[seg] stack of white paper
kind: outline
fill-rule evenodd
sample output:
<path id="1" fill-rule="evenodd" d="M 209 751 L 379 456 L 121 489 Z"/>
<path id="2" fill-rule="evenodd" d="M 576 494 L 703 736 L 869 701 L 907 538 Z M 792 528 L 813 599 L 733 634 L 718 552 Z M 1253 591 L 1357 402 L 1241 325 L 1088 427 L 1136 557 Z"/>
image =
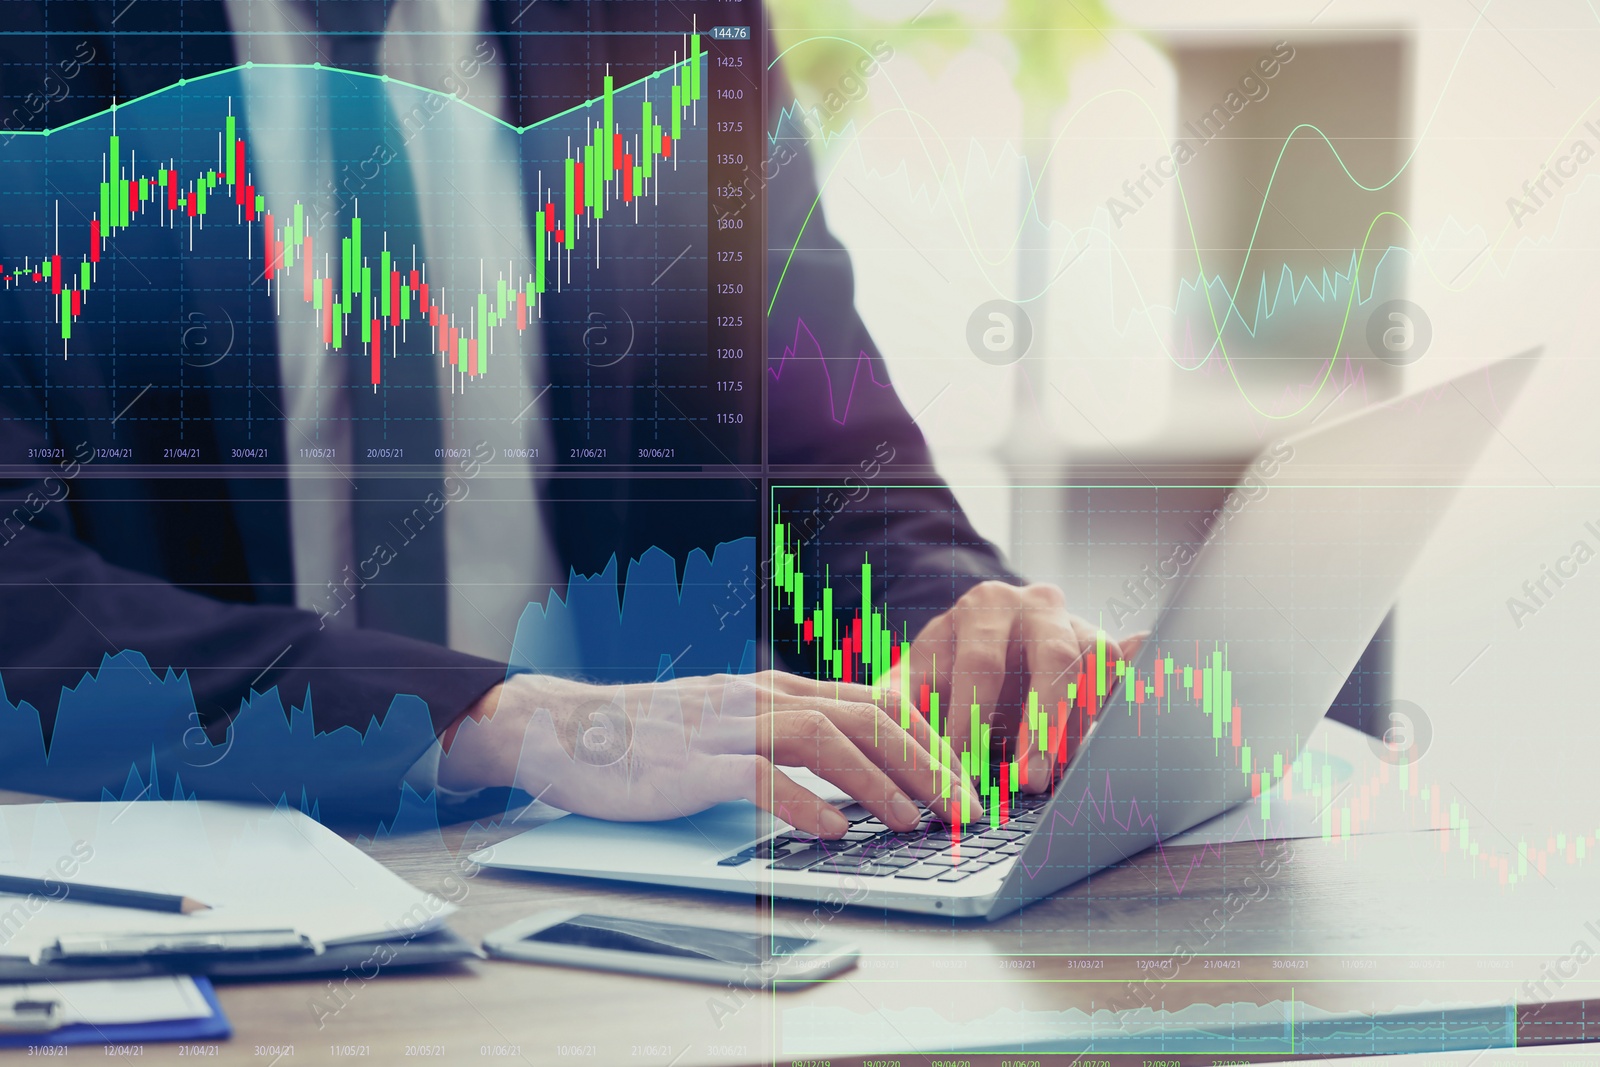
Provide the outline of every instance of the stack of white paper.
<path id="1" fill-rule="evenodd" d="M 321 944 L 406 936 L 434 929 L 455 905 L 415 888 L 311 818 L 293 809 L 204 801 L 147 801 L 128 803 L 48 803 L 0 807 L 0 874 L 54 878 L 66 884 L 59 897 L 0 895 L 0 955 L 34 958 L 63 935 L 203 934 L 250 930 L 293 929 Z M 71 882 L 185 895 L 212 906 L 212 910 L 185 915 L 76 903 L 69 896 Z"/>

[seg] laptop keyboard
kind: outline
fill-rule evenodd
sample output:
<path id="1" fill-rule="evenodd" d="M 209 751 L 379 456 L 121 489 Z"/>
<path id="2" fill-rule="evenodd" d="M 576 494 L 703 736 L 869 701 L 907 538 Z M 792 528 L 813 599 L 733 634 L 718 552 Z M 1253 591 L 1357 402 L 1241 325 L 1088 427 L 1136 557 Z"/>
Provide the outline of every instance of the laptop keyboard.
<path id="1" fill-rule="evenodd" d="M 768 869 L 904 879 L 914 881 L 958 882 L 990 866 L 1007 862 L 1022 852 L 1028 834 L 1036 827 L 1049 795 L 1019 794 L 1006 822 L 994 828 L 981 823 L 967 829 L 956 847 L 948 827 L 924 809 L 919 826 L 913 831 L 894 831 L 869 813 L 852 818 L 850 829 L 842 839 L 824 841 L 802 831 L 790 831 L 751 846 L 719 861 L 719 866 L 738 866 L 759 861 Z"/>

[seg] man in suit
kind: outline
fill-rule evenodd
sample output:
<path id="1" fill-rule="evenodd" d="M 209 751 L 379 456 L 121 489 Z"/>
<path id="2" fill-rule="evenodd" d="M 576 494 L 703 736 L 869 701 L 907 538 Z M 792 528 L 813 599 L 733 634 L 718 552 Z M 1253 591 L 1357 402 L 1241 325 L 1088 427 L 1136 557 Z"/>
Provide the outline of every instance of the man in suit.
<path id="1" fill-rule="evenodd" d="M 595 551 L 630 555 L 653 543 L 681 551 L 699 543 L 692 511 L 676 541 L 633 502 L 655 492 L 645 476 L 576 483 L 513 461 L 482 506 L 506 521 L 455 522 L 334 606 L 317 588 L 365 551 L 367 529 L 390 525 L 441 484 L 442 470 L 386 480 L 306 462 L 304 396 L 342 397 L 345 454 L 371 444 L 369 426 L 409 425 L 411 454 L 448 453 L 438 435 L 440 393 L 424 376 L 373 394 L 390 407 L 372 416 L 366 390 L 309 390 L 334 364 L 304 362 L 297 326 L 244 264 L 186 254 L 181 229 L 128 228 L 101 265 L 119 302 L 76 327 L 85 350 L 118 356 L 63 359 L 46 309 L 22 286 L 0 291 L 0 516 L 7 518 L 0 550 L 0 673 L 10 702 L 38 709 L 48 738 L 60 696 L 111 653 L 137 648 L 153 665 L 188 670 L 201 729 L 218 744 L 252 691 L 313 695 L 317 731 L 368 727 L 403 693 L 425 701 L 432 732 L 334 773 L 307 770 L 309 795 L 355 802 L 409 779 L 448 795 L 515 786 L 571 810 L 615 818 L 667 818 L 737 796 L 773 806 L 792 824 L 830 836 L 845 829 L 838 812 L 773 768 L 803 764 L 833 779 L 897 829 L 915 824 L 911 800 L 935 804 L 939 748 L 917 721 L 909 738 L 861 686 L 824 686 L 778 670 L 744 678 L 692 677 L 609 686 L 508 668 L 494 613 L 556 585 L 568 567 L 596 570 Z M 126 4 L 37 0 L 9 5 L 0 51 L 0 114 L 6 129 L 52 129 L 205 73 L 276 61 L 391 74 L 462 97 L 517 127 L 596 95 L 594 72 L 608 67 L 625 78 L 659 64 L 659 37 L 717 24 L 718 4 L 477 0 L 147 0 Z M 895 605 L 917 638 L 911 665 L 946 694 L 974 695 L 1009 730 L 1030 685 L 1049 709 L 1094 630 L 1068 614 L 1059 590 L 1018 580 L 936 480 L 922 435 L 891 389 L 860 392 L 843 427 L 774 392 L 766 412 L 768 475 L 803 467 L 822 482 L 886 455 L 923 486 L 880 491 L 894 516 L 901 577 L 873 595 Z M 628 358 L 605 368 L 583 357 L 593 293 L 578 286 L 547 296 L 539 351 L 513 354 L 530 368 L 521 393 L 483 391 L 482 422 L 504 427 L 521 399 L 551 394 L 537 432 L 559 458 L 591 441 L 597 420 L 626 429 L 659 417 L 661 389 L 639 388 L 649 364 Z M 805 164 L 782 166 L 766 190 L 768 247 L 794 250 L 769 321 L 775 336 L 803 316 L 842 381 L 866 352 L 879 382 L 889 378 L 853 306 L 853 278 L 843 249 L 813 215 L 816 181 Z M 414 202 L 429 245 L 461 240 L 454 258 L 525 257 L 528 223 L 519 192 L 484 225 L 430 220 L 445 153 L 463 183 L 494 173 L 495 155 L 454 119 L 431 126 L 367 201 Z M 120 783 L 129 765 L 182 742 L 169 736 L 107 745 L 89 776 L 16 782 L 50 792 L 93 796 Z M 298 118 L 252 132 L 264 189 L 322 183 L 312 171 L 297 172 L 283 129 L 334 121 L 310 99 Z M 274 462 L 258 471 L 110 473 L 97 456 L 157 455 L 181 435 L 181 452 L 217 463 L 262 449 Z M 803 549 L 807 573 L 856 571 L 867 517 L 844 508 Z M 607 230 L 610 287 L 648 291 L 667 258 L 624 229 Z M 611 761 L 582 759 L 575 742 L 598 721 L 621 723 L 628 750 Z M 182 340 L 200 313 L 232 334 L 227 358 L 195 359 Z M 20 225 L 0 234 L 0 264 L 20 262 L 40 236 Z M 693 346 L 663 315 L 652 345 L 662 352 Z M 234 753 L 237 796 L 258 796 L 248 753 Z M 458 600 L 466 588 L 500 590 L 501 609 Z M 736 462 L 763 462 L 753 420 Z M 254 100 L 246 77 L 243 110 L 267 115 L 281 102 Z M 177 282 L 139 269 L 153 259 L 177 264 Z M 496 439 L 493 456 L 513 455 L 532 438 Z M 553 61 L 549 34 L 584 45 Z M 798 490 L 776 498 L 787 513 L 809 508 Z M 860 590 L 841 590 L 837 610 L 860 602 Z M 786 99 L 775 76 L 768 111 Z M 594 506 L 562 504 L 575 491 Z M 669 197 L 659 219 L 674 224 Z"/>

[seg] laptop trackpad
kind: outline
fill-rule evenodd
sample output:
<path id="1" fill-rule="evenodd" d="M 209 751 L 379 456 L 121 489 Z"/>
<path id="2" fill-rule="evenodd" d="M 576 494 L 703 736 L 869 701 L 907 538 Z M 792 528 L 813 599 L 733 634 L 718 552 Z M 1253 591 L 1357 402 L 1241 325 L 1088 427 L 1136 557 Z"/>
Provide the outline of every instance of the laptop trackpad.
<path id="1" fill-rule="evenodd" d="M 613 871 L 674 873 L 728 855 L 786 826 L 748 801 L 724 803 L 685 818 L 659 822 L 619 823 L 568 814 L 473 855 L 472 861 L 491 866 L 565 873 L 591 873 Z"/>
<path id="2" fill-rule="evenodd" d="M 470 856 L 474 862 L 487 866 L 606 877 L 674 874 L 705 871 L 705 866 L 790 826 L 746 801 L 719 804 L 694 815 L 670 821 L 623 823 L 599 820 L 570 813 Z M 850 798 L 832 784 L 803 768 L 783 767 L 789 778 L 823 799 L 844 806 Z"/>

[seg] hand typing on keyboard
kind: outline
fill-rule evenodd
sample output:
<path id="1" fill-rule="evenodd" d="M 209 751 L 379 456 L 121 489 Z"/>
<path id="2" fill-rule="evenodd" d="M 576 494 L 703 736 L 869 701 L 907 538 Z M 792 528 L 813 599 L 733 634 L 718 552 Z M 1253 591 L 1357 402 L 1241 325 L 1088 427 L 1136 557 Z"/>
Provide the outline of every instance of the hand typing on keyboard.
<path id="1" fill-rule="evenodd" d="M 991 580 L 972 587 L 950 609 L 927 624 L 912 643 L 909 660 L 902 659 L 890 676 L 889 691 L 900 689 L 899 673 L 909 671 L 912 693 L 925 681 L 938 693 L 945 715 L 947 739 L 956 752 L 972 750 L 971 705 L 980 706 L 980 722 L 989 724 L 995 736 L 1012 739 L 1019 757 L 1029 763 L 1021 789 L 1032 794 L 1049 789 L 1053 771 L 1042 754 L 1028 742 L 1023 718 L 1029 691 L 1037 692 L 1038 706 L 1048 717 L 1052 737 L 1060 730 L 1064 744 L 1058 755 L 1063 762 L 1075 749 L 1083 724 L 1073 718 L 1061 732 L 1061 706 L 1087 654 L 1097 654 L 1097 628 L 1066 611 L 1064 594 L 1052 584 L 1018 586 Z M 1145 635 L 1141 634 L 1119 640 L 1106 639 L 1103 652 L 1107 663 L 1135 657 Z"/>
<path id="2" fill-rule="evenodd" d="M 728 800 L 749 799 L 800 830 L 825 838 L 844 838 L 851 826 L 840 811 L 782 773 L 783 766 L 804 766 L 850 794 L 889 830 L 916 830 L 924 805 L 946 820 L 968 785 L 920 716 L 913 715 L 909 732 L 872 702 L 873 692 L 865 686 L 818 682 L 775 671 L 753 675 L 692 677 L 648 684 L 599 686 L 539 675 L 519 675 L 498 686 L 442 737 L 447 752 L 440 762 L 439 785 L 456 791 L 512 784 L 562 809 L 596 817 L 629 821 L 676 819 Z M 969 800 L 973 812 L 982 810 L 975 792 Z M 946 782 L 952 796 L 940 795 Z"/>

